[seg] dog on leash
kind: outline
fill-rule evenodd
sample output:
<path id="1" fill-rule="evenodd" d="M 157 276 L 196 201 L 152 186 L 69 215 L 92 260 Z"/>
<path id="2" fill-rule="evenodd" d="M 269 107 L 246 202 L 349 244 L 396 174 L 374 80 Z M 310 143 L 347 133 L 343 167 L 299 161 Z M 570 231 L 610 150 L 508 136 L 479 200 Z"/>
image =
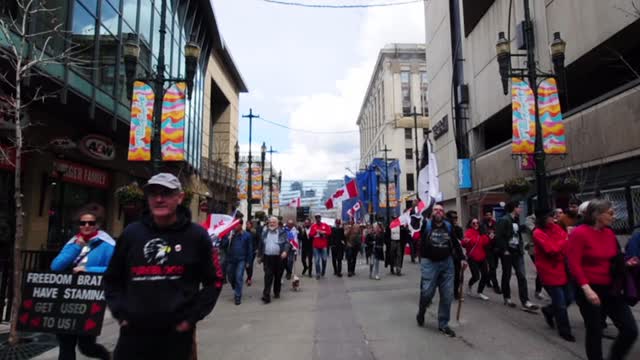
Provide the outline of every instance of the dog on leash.
<path id="1" fill-rule="evenodd" d="M 293 276 L 292 285 L 292 290 L 297 292 L 298 291 L 300 290 L 300 278 L 296 275 Z"/>

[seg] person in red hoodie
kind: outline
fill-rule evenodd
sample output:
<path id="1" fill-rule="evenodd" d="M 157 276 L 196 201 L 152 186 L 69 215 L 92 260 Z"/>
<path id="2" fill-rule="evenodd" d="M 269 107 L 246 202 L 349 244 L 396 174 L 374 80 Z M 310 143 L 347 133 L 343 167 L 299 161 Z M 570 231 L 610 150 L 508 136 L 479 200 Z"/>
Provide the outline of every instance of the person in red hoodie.
<path id="1" fill-rule="evenodd" d="M 472 290 L 473 285 L 479 280 L 477 292 L 477 296 L 483 300 L 488 301 L 489 297 L 483 294 L 484 289 L 489 280 L 489 272 L 487 258 L 486 248 L 491 241 L 489 236 L 480 232 L 480 223 L 477 218 L 473 218 L 468 224 L 467 229 L 464 235 L 461 245 L 465 248 L 472 276 L 468 283 L 470 295 Z"/>
<path id="2" fill-rule="evenodd" d="M 602 324 L 603 314 L 612 319 L 619 332 L 617 337 L 612 346 L 608 359 L 623 360 L 629 352 L 638 336 L 638 328 L 633 315 L 623 296 L 613 291 L 612 261 L 620 251 L 615 234 L 610 227 L 613 223 L 615 214 L 610 201 L 602 199 L 596 199 L 589 202 L 584 217 L 584 224 L 577 227 L 569 234 L 568 255 L 570 271 L 579 288 L 575 297 L 585 324 L 586 332 L 586 339 L 585 343 L 587 358 L 591 360 L 602 360 L 602 336 L 603 328 Z"/>
<path id="3" fill-rule="evenodd" d="M 316 214 L 315 217 L 316 222 L 311 226 L 309 235 L 313 240 L 313 249 L 316 272 L 316 279 L 319 279 L 325 276 L 326 266 L 328 254 L 328 240 L 332 233 L 332 229 L 328 224 L 321 222 L 321 214 Z"/>
<path id="4" fill-rule="evenodd" d="M 535 248 L 535 265 L 542 284 L 551 298 L 552 303 L 542 308 L 542 312 L 548 325 L 553 329 L 556 325 L 560 337 L 570 342 L 575 342 L 575 337 L 572 335 L 567 310 L 572 301 L 571 292 L 569 286 L 569 280 L 566 268 L 566 251 L 568 243 L 568 235 L 554 220 L 553 211 L 543 209 L 536 211 L 536 223 L 533 232 L 533 240 Z"/>

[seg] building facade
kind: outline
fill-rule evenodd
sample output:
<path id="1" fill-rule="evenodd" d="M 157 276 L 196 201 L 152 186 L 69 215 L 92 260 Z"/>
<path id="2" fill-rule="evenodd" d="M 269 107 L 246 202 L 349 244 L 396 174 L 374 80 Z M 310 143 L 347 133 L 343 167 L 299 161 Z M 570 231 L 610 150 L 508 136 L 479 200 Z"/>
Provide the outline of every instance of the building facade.
<path id="1" fill-rule="evenodd" d="M 538 68 L 547 73 L 554 73 L 548 46 L 557 31 L 566 42 L 565 82 L 560 84 L 560 97 L 565 128 L 568 153 L 563 156 L 546 156 L 547 183 L 551 184 L 555 179 L 574 177 L 580 180 L 579 199 L 586 200 L 598 195 L 614 201 L 617 220 L 614 226 L 616 231 L 627 232 L 640 221 L 640 148 L 637 139 L 640 134 L 640 67 L 640 40 L 636 35 L 640 29 L 640 14 L 629 0 L 568 0 L 564 1 L 530 1 L 535 33 L 535 56 Z M 524 15 L 522 0 L 437 0 L 425 2 L 429 92 L 429 102 L 434 123 L 448 121 L 448 129 L 459 129 L 463 131 L 449 131 L 435 141 L 441 187 L 448 205 L 459 208 L 466 215 L 478 216 L 483 210 L 490 210 L 509 198 L 504 191 L 504 183 L 517 177 L 534 178 L 534 170 L 524 170 L 521 157 L 512 157 L 511 148 L 512 126 L 511 95 L 503 95 L 495 49 L 499 31 L 504 31 L 510 38 L 512 52 L 517 52 L 521 42 L 520 30 Z M 456 158 L 472 158 L 473 189 L 460 191 L 455 180 L 458 171 Z M 556 207 L 566 205 L 566 197 L 550 190 Z M 525 64 L 514 59 L 512 64 L 521 67 Z M 532 205 L 535 194 L 530 194 L 527 202 Z"/>
<path id="2" fill-rule="evenodd" d="M 401 173 L 398 180 L 400 189 L 399 200 L 403 204 L 416 196 L 417 186 L 416 164 L 420 161 L 424 139 L 429 123 L 429 108 L 427 100 L 428 91 L 426 69 L 425 48 L 424 44 L 390 44 L 381 49 L 357 120 L 360 137 L 360 159 L 361 167 L 368 167 L 375 158 L 384 158 L 384 148 L 390 149 L 386 157 L 399 160 Z M 416 131 L 413 113 L 415 108 L 417 115 L 417 150 L 416 147 Z"/>
<path id="3" fill-rule="evenodd" d="M 22 185 L 24 197 L 25 233 L 23 248 L 31 250 L 47 249 L 56 250 L 77 231 L 73 215 L 79 207 L 89 202 L 99 203 L 106 208 L 104 229 L 116 237 L 132 218 L 124 211 L 115 194 L 118 188 L 135 181 L 142 185 L 152 174 L 150 162 L 127 162 L 130 118 L 130 103 L 123 54 L 125 41 L 133 36 L 140 46 L 137 70 L 137 77 L 146 77 L 155 71 L 159 56 L 159 38 L 161 1 L 115 0 L 92 1 L 80 0 L 55 0 L 41 3 L 53 11 L 46 12 L 47 21 L 38 17 L 30 19 L 34 34 L 59 26 L 61 31 L 50 38 L 48 51 L 57 54 L 74 47 L 71 60 L 40 68 L 42 75 L 25 86 L 31 91 L 37 88 L 57 96 L 28 106 L 25 117 L 32 125 L 25 129 L 26 148 L 30 150 L 23 161 Z M 192 96 L 185 104 L 185 161 L 162 164 L 162 170 L 178 174 L 188 190 L 194 195 L 191 208 L 195 221 L 203 219 L 209 209 L 199 205 L 216 200 L 230 208 L 235 201 L 219 195 L 234 186 L 231 161 L 229 155 L 237 137 L 237 113 L 238 93 L 246 91 L 246 87 L 221 38 L 211 4 L 208 0 L 189 1 L 167 0 L 166 5 L 165 74 L 168 79 L 185 77 L 184 45 L 191 39 L 202 49 L 196 65 Z M 13 171 L 9 161 L 0 160 L 0 227 L 2 231 L 2 243 L 12 246 L 15 213 L 13 209 Z M 1 118 L 0 123 L 0 146 L 11 155 L 13 131 L 10 118 Z M 16 1 L 6 1 L 0 4 L 0 16 L 14 20 L 22 15 Z M 90 146 L 100 140 L 106 153 L 98 155 Z M 9 63 L 0 57 L 0 71 L 13 71 Z M 0 36 L 0 51 L 5 53 L 10 40 Z M 0 96 L 11 97 L 11 89 L 0 85 Z M 36 38 L 34 46 L 42 46 L 45 39 Z"/>

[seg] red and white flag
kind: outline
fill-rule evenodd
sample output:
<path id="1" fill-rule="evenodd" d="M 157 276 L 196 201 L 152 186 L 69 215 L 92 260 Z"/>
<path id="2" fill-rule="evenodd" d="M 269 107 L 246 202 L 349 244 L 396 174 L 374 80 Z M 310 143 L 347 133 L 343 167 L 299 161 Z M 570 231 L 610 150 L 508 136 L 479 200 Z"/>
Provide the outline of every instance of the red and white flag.
<path id="1" fill-rule="evenodd" d="M 427 204 L 423 201 L 420 201 L 416 206 L 407 210 L 399 217 L 391 222 L 390 228 L 394 228 L 400 226 L 408 226 L 411 232 L 412 236 L 421 229 L 422 221 L 422 212 L 427 208 Z"/>
<path id="2" fill-rule="evenodd" d="M 288 204 L 287 206 L 296 208 L 301 207 L 301 198 L 299 197 L 292 199 Z"/>
<path id="3" fill-rule="evenodd" d="M 359 200 L 352 208 L 347 211 L 347 215 L 351 217 L 351 218 L 355 218 L 358 212 L 361 208 L 361 203 Z"/>
<path id="4" fill-rule="evenodd" d="M 345 200 L 347 200 L 358 196 L 358 192 L 357 185 L 355 179 L 353 179 L 344 186 L 339 189 L 329 198 L 325 204 L 327 209 L 332 209 L 338 204 Z"/>
<path id="5" fill-rule="evenodd" d="M 229 215 L 223 214 L 210 214 L 202 225 L 208 232 L 211 237 L 222 238 L 230 233 L 233 229 L 241 220 Z"/>

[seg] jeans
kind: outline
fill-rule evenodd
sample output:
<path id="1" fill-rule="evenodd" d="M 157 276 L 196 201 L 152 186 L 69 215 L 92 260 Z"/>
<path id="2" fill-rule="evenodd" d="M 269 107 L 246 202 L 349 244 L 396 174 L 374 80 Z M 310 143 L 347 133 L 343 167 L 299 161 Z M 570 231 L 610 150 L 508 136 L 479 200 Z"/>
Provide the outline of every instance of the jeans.
<path id="1" fill-rule="evenodd" d="M 479 280 L 478 288 L 477 290 L 478 294 L 482 294 L 485 287 L 489 280 L 489 274 L 488 265 L 486 261 L 479 262 L 469 259 L 468 262 L 469 266 L 472 276 L 468 284 L 470 291 L 474 284 Z"/>
<path id="2" fill-rule="evenodd" d="M 373 256 L 369 263 L 370 271 L 370 277 L 375 276 L 379 276 L 379 265 L 380 261 L 377 257 Z"/>
<path id="3" fill-rule="evenodd" d="M 602 347 L 602 317 L 604 313 L 611 318 L 619 332 L 612 346 L 608 359 L 613 359 L 617 360 L 624 359 L 629 352 L 638 336 L 638 330 L 636 322 L 630 309 L 623 297 L 611 295 L 611 286 L 590 285 L 593 290 L 598 294 L 601 302 L 601 306 L 595 306 L 588 302 L 581 287 L 577 289 L 576 300 L 583 318 L 586 330 L 586 337 L 585 346 L 588 360 L 603 360 Z"/>
<path id="4" fill-rule="evenodd" d="M 302 251 L 302 259 L 303 269 L 302 274 L 304 275 L 308 270 L 309 274 L 307 275 L 312 276 L 313 260 L 313 250 L 311 249 L 307 249 L 303 248 Z"/>
<path id="5" fill-rule="evenodd" d="M 281 281 L 283 273 L 284 268 L 284 264 L 280 256 L 281 255 L 265 255 L 263 260 L 264 264 L 264 281 L 263 298 L 269 300 L 270 300 L 271 287 L 273 286 L 273 290 L 274 296 L 279 296 L 281 288 Z"/>
<path id="6" fill-rule="evenodd" d="M 296 254 L 295 250 L 291 250 L 288 255 L 287 259 L 285 261 L 286 273 L 287 279 L 290 279 L 293 271 L 293 266 L 295 262 L 296 258 Z"/>
<path id="7" fill-rule="evenodd" d="M 354 274 L 356 265 L 357 257 L 359 250 L 357 247 L 347 247 L 346 249 L 347 269 L 349 274 Z"/>
<path id="8" fill-rule="evenodd" d="M 189 360 L 194 349 L 194 329 L 186 332 L 169 331 L 165 332 L 142 330 L 135 330 L 126 326 L 120 328 L 120 335 L 114 353 L 113 360 Z"/>
<path id="9" fill-rule="evenodd" d="M 452 257 L 446 259 L 441 261 L 435 261 L 425 258 L 421 258 L 421 277 L 420 292 L 419 313 L 423 315 L 428 307 L 432 302 L 437 287 L 438 289 L 440 298 L 438 312 L 438 327 L 443 328 L 447 326 L 450 319 L 450 310 L 454 295 L 453 289 L 454 285 L 454 266 Z"/>
<path id="10" fill-rule="evenodd" d="M 569 284 L 563 286 L 545 286 L 545 289 L 551 298 L 552 303 L 544 307 L 542 311 L 549 314 L 553 314 L 559 335 L 567 335 L 571 334 L 571 329 L 567 309 L 572 302 L 573 298 Z"/>
<path id="11" fill-rule="evenodd" d="M 234 291 L 234 295 L 236 299 L 241 299 L 242 295 L 243 277 L 246 264 L 245 260 L 228 259 L 227 264 L 227 274 L 229 283 L 232 284 Z"/>
<path id="12" fill-rule="evenodd" d="M 313 250 L 316 273 L 316 275 L 320 275 L 325 276 L 327 258 L 328 256 L 328 249 L 326 248 L 318 249 L 320 248 L 314 248 Z"/>
<path id="13" fill-rule="evenodd" d="M 332 267 L 333 265 L 334 274 L 339 275 L 337 274 L 342 274 L 342 264 L 344 256 L 344 246 L 332 246 L 331 249 Z"/>
<path id="14" fill-rule="evenodd" d="M 535 293 L 538 294 L 542 292 L 542 288 L 543 288 L 540 277 L 537 273 L 535 281 Z M 529 255 L 531 260 L 535 265 L 535 255 Z"/>
<path id="15" fill-rule="evenodd" d="M 96 336 L 83 336 L 64 334 L 56 334 L 59 344 L 59 360 L 76 360 L 76 345 L 77 345 L 81 353 L 89 357 L 106 360 L 110 359 L 109 352 L 101 345 L 96 343 Z"/>
<path id="16" fill-rule="evenodd" d="M 511 298 L 511 293 L 510 284 L 512 267 L 515 271 L 518 285 L 519 297 L 523 306 L 529 300 L 528 295 L 528 289 L 525 272 L 524 258 L 522 254 L 511 254 L 503 254 L 501 258 L 502 270 L 502 286 L 503 296 L 505 300 Z"/>
<path id="17" fill-rule="evenodd" d="M 487 257 L 487 261 L 489 269 L 488 275 L 488 279 L 487 284 L 493 287 L 493 289 L 500 289 L 499 283 L 497 279 L 497 269 L 499 261 L 499 257 L 493 253 L 489 253 Z"/>

